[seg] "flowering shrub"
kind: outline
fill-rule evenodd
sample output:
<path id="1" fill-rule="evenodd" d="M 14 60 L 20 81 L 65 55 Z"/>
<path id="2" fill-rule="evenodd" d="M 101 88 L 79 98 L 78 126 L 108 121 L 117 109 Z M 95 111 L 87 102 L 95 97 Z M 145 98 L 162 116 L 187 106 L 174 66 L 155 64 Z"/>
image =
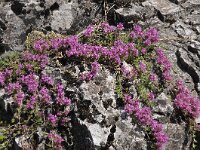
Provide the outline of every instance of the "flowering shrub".
<path id="1" fill-rule="evenodd" d="M 15 63 L 14 67 L 11 66 L 0 70 L 0 87 L 6 89 L 6 95 L 12 97 L 14 101 L 13 117 L 12 121 L 7 121 L 8 126 L 6 128 L 4 145 L 9 144 L 9 141 L 13 141 L 15 137 L 22 135 L 28 134 L 32 136 L 37 132 L 39 127 L 43 131 L 46 145 L 47 148 L 60 150 L 65 144 L 66 140 L 61 132 L 67 128 L 70 120 L 69 112 L 71 111 L 71 100 L 66 94 L 64 85 L 59 81 L 55 81 L 50 75 L 42 73 L 42 70 L 54 60 L 58 58 L 65 58 L 66 61 L 71 58 L 76 58 L 88 65 L 88 69 L 80 73 L 79 79 L 89 81 L 95 78 L 101 70 L 103 66 L 115 72 L 116 76 L 116 93 L 119 99 L 123 99 L 125 111 L 132 117 L 135 122 L 147 130 L 152 139 L 147 139 L 156 143 L 151 147 L 160 150 L 164 149 L 164 144 L 168 142 L 168 136 L 165 132 L 161 123 L 153 118 L 152 108 L 156 105 L 155 99 L 167 86 L 172 84 L 172 66 L 163 51 L 158 45 L 159 37 L 158 31 L 154 28 L 144 30 L 139 25 L 135 25 L 130 33 L 123 33 L 124 28 L 122 22 L 115 26 L 110 26 L 108 23 L 104 22 L 99 25 L 89 25 L 86 29 L 80 36 L 58 37 L 54 36 L 50 38 L 46 37 L 36 39 L 32 41 L 28 38 L 27 45 L 27 49 L 21 54 L 21 58 Z M 190 115 L 193 119 L 200 116 L 200 100 L 192 96 L 187 88 L 179 81 L 173 91 L 174 101 L 175 107 Z M 122 83 L 128 81 L 134 81 L 138 96 L 133 98 L 131 93 L 128 87 L 124 87 Z M 22 124 L 29 127 L 26 132 L 23 129 Z"/>

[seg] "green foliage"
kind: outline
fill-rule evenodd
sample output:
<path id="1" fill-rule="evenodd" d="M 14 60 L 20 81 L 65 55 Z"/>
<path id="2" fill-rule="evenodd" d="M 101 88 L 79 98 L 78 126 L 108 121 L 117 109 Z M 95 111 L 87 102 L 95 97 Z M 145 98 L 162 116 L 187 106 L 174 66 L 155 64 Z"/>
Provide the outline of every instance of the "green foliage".
<path id="1" fill-rule="evenodd" d="M 8 52 L 5 54 L 4 55 L 0 60 L 0 70 L 1 70 L 8 68 L 17 68 L 17 64 L 19 63 L 20 55 L 20 53 L 15 51 L 10 51 L 12 52 Z"/>

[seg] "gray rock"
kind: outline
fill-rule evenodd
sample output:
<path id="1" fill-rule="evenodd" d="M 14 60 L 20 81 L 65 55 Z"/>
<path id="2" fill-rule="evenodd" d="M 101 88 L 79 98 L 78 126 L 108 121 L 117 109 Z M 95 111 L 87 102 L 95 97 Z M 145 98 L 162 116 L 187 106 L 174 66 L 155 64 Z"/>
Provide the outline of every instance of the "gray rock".
<path id="1" fill-rule="evenodd" d="M 0 103 L 1 109 L 5 110 L 7 113 L 8 109 L 10 109 L 12 104 L 14 101 L 13 97 L 9 96 L 6 95 L 5 89 L 0 89 Z"/>
<path id="2" fill-rule="evenodd" d="M 60 5 L 59 10 L 57 10 L 53 11 L 53 13 L 51 17 L 52 18 L 51 25 L 52 29 L 57 31 L 61 31 L 65 30 L 70 29 L 71 26 L 73 22 L 74 17 L 73 16 L 72 7 L 72 3 L 67 3 L 69 4 L 62 3 L 64 4 Z"/>
<path id="3" fill-rule="evenodd" d="M 145 150 L 147 149 L 147 144 L 144 138 L 145 134 L 144 133 L 141 129 L 141 128 L 136 125 L 135 125 L 131 123 L 131 119 L 129 116 L 126 120 L 122 120 L 120 119 L 116 124 L 116 131 L 114 135 L 115 135 L 115 139 L 113 143 L 113 146 L 118 150 L 122 149 L 126 149 Z"/>
<path id="4" fill-rule="evenodd" d="M 185 70 L 183 71 L 186 71 L 192 78 L 195 85 L 195 91 L 196 89 L 198 94 L 200 91 L 199 92 L 197 87 L 200 81 L 200 75 L 199 66 L 195 64 L 192 63 L 193 58 L 190 53 L 183 49 L 179 49 L 181 50 L 177 51 L 177 56 L 179 65 L 183 67 L 181 68 Z"/>
<path id="5" fill-rule="evenodd" d="M 12 50 L 24 50 L 24 43 L 28 34 L 33 30 L 38 30 L 46 32 L 51 31 L 55 31 L 61 33 L 68 33 L 72 32 L 77 33 L 91 23 L 93 19 L 97 19 L 101 16 L 101 12 L 98 11 L 98 7 L 95 3 L 89 2 L 81 2 L 77 0 L 70 1 L 54 0 L 43 1 L 31 0 L 24 0 L 20 1 L 16 1 L 2 2 L 0 6 L 0 47 L 2 52 Z"/>
<path id="6" fill-rule="evenodd" d="M 189 15 L 185 20 L 184 18 L 185 23 L 193 25 L 200 25 L 200 14 L 191 14 L 193 15 Z"/>
<path id="7" fill-rule="evenodd" d="M 178 13 L 182 11 L 182 8 L 179 6 L 167 0 L 149 0 L 144 2 L 143 1 L 143 6 L 153 6 L 158 12 L 158 16 L 162 21 L 167 22 L 174 22 L 178 17 Z"/>
<path id="8" fill-rule="evenodd" d="M 114 4 L 116 4 L 118 6 L 123 7 L 129 5 L 130 5 L 133 0 L 114 0 Z"/>
<path id="9" fill-rule="evenodd" d="M 174 149 L 178 150 L 185 149 L 183 150 L 188 150 L 191 148 L 189 147 L 191 143 L 191 136 L 188 137 L 187 132 L 186 130 L 185 132 L 185 127 L 183 125 L 173 124 L 170 123 L 165 125 L 165 131 L 169 137 L 169 142 L 165 145 L 165 149 L 168 150 Z"/>
<path id="10" fill-rule="evenodd" d="M 126 23 L 129 22 L 127 23 L 134 21 L 140 20 L 152 18 L 150 17 L 154 16 L 154 12 L 155 13 L 153 8 L 148 6 L 143 7 L 137 4 L 131 4 L 130 7 L 124 7 L 116 9 L 115 12 L 117 16 L 117 18 L 121 21 Z"/>
<path id="11" fill-rule="evenodd" d="M 162 114 L 162 115 L 166 116 L 170 114 L 172 114 L 173 110 L 173 105 L 172 101 L 165 93 L 161 93 L 160 96 L 159 94 L 155 101 L 158 105 L 157 106 L 153 108 L 153 111 L 156 113 Z"/>
<path id="12" fill-rule="evenodd" d="M 189 38 L 197 34 L 191 29 L 192 28 L 188 25 L 187 25 L 180 21 L 175 22 L 172 26 L 172 27 L 176 32 L 178 35 L 184 37 Z"/>
<path id="13" fill-rule="evenodd" d="M 183 6 L 181 7 L 188 8 L 193 8 L 191 7 L 195 8 L 193 7 L 198 8 L 199 8 L 200 5 L 200 1 L 198 0 L 188 0 L 180 6 Z"/>

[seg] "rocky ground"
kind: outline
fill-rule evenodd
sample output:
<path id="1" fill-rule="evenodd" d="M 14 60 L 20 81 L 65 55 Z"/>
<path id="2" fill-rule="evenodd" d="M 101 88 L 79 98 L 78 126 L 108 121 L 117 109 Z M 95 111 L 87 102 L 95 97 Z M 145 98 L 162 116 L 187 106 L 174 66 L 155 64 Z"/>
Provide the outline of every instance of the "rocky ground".
<path id="1" fill-rule="evenodd" d="M 91 23 L 99 22 L 106 13 L 108 21 L 112 24 L 119 22 L 123 22 L 126 26 L 128 30 L 134 23 L 140 24 L 145 27 L 153 26 L 159 29 L 161 36 L 162 46 L 166 47 L 168 56 L 173 63 L 175 75 L 180 78 L 182 78 L 195 95 L 200 96 L 200 0 L 109 0 L 105 3 L 100 0 L 32 0 L 8 0 L 0 3 L 0 51 L 1 57 L 8 51 L 14 50 L 21 51 L 24 49 L 24 43 L 26 39 L 26 35 L 32 31 L 37 30 L 45 32 L 53 31 L 64 34 L 76 33 L 82 31 L 84 27 Z M 138 126 L 132 126 L 130 118 L 123 114 L 123 110 L 117 103 L 114 92 L 115 82 L 115 78 L 109 71 L 105 70 L 94 80 L 87 83 L 84 83 L 79 86 L 68 83 L 69 92 L 76 92 L 77 102 L 72 120 L 72 134 L 71 149 L 82 150 L 104 149 L 129 150 L 139 149 L 148 150 L 148 143 L 145 142 L 143 133 Z M 176 124 L 175 122 L 167 123 L 167 118 L 173 111 L 169 100 L 163 92 L 157 99 L 161 104 L 153 111 L 157 112 L 157 117 L 161 118 L 165 124 L 165 129 L 170 137 L 170 141 L 166 146 L 165 150 L 190 150 L 191 138 L 187 134 L 184 124 Z M 62 77 L 62 69 L 51 69 L 45 71 L 56 72 L 56 76 Z M 21 147 L 18 143 L 16 147 Z"/>

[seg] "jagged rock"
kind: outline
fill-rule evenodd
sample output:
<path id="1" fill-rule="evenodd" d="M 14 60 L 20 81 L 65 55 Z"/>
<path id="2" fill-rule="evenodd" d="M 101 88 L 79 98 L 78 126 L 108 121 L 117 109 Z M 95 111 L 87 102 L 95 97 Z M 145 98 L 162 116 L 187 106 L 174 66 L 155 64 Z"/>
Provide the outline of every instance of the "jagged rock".
<path id="1" fill-rule="evenodd" d="M 189 38 L 195 35 L 196 35 L 194 31 L 193 31 L 189 25 L 187 25 L 180 21 L 178 21 L 172 25 L 173 28 L 178 34 L 179 35 L 183 37 Z"/>
<path id="2" fill-rule="evenodd" d="M 124 120 L 120 118 L 118 122 L 117 120 L 116 127 L 116 131 L 114 135 L 115 139 L 113 143 L 114 146 L 116 150 L 125 149 L 145 150 L 147 149 L 147 144 L 144 138 L 145 134 L 144 133 L 141 129 L 141 128 L 136 125 L 133 125 L 131 122 L 131 118 L 129 117 L 125 120 Z"/>
<path id="3" fill-rule="evenodd" d="M 198 0 L 187 0 L 186 2 L 181 5 L 182 6 L 185 8 L 195 8 L 193 7 L 199 8 L 200 4 L 200 1 Z"/>
<path id="4" fill-rule="evenodd" d="M 33 30 L 38 29 L 36 30 L 41 30 L 45 32 L 52 31 L 52 30 L 61 33 L 66 33 L 75 32 L 79 31 L 84 28 L 91 23 L 93 19 L 97 19 L 100 14 L 98 6 L 94 3 L 90 2 L 87 3 L 87 7 L 85 2 L 81 2 L 77 0 L 70 1 L 66 1 L 58 0 L 59 1 L 51 0 L 46 1 L 28 0 L 21 1 L 16 1 L 2 2 L 0 6 L 0 46 L 2 50 L 6 49 L 6 51 L 11 50 L 24 50 L 24 41 L 26 40 L 26 36 Z M 4 44 L 5 45 L 9 45 L 9 48 L 5 48 Z"/>
<path id="5" fill-rule="evenodd" d="M 171 124 L 166 124 L 165 127 L 165 131 L 168 135 L 170 140 L 169 141 L 165 146 L 165 149 L 168 150 L 174 149 L 178 150 L 185 149 L 183 150 L 188 150 L 190 149 L 191 139 L 191 135 L 189 138 L 187 134 L 186 135 L 185 127 L 183 125 L 173 124 L 169 123 Z"/>
<path id="6" fill-rule="evenodd" d="M 140 6 L 134 5 L 133 4 L 131 8 L 120 8 L 115 10 L 115 11 L 121 21 L 122 20 L 124 22 L 132 21 L 133 20 L 137 19 L 141 20 L 142 18 L 142 13 L 143 15 L 142 11 L 142 7 Z"/>
<path id="7" fill-rule="evenodd" d="M 130 5 L 133 0 L 114 0 L 114 4 L 115 4 L 120 7 L 122 7 Z"/>
<path id="8" fill-rule="evenodd" d="M 181 4 L 185 2 L 186 1 L 188 0 L 168 0 L 176 4 Z"/>
<path id="9" fill-rule="evenodd" d="M 161 94 L 157 96 L 156 100 L 155 100 L 158 105 L 157 106 L 153 108 L 153 110 L 155 113 L 162 114 L 157 117 L 161 118 L 164 118 L 165 120 L 166 121 L 167 121 L 166 118 L 166 116 L 172 114 L 173 110 L 173 105 L 172 100 L 168 97 L 167 96 L 165 93 L 161 93 Z"/>
<path id="10" fill-rule="evenodd" d="M 2 109 L 7 112 L 11 109 L 11 106 L 14 101 L 15 100 L 11 97 L 6 95 L 6 93 L 5 89 L 0 89 L 0 105 L 1 109 Z"/>
<path id="11" fill-rule="evenodd" d="M 189 16 L 185 19 L 183 20 L 187 23 L 193 25 L 200 25 L 200 14 L 193 14 Z"/>
<path id="12" fill-rule="evenodd" d="M 58 10 L 53 11 L 51 24 L 51 28 L 54 30 L 58 31 L 62 31 L 67 29 L 71 29 L 70 28 L 73 22 L 74 17 L 72 16 L 74 15 L 72 11 L 72 3 L 65 4 L 65 3 L 61 5 Z"/>
<path id="13" fill-rule="evenodd" d="M 30 145 L 27 140 L 30 138 L 27 136 L 21 135 L 23 136 L 16 137 L 15 139 L 14 146 L 13 146 L 15 150 L 28 149 L 32 147 L 29 147 Z"/>
<path id="14" fill-rule="evenodd" d="M 190 54 L 191 53 L 189 53 L 183 49 L 179 49 L 181 50 L 178 50 L 176 54 L 177 54 L 178 62 L 180 67 L 182 67 L 182 69 L 188 73 L 192 78 L 195 85 L 195 91 L 196 89 L 199 94 L 200 91 L 198 91 L 198 87 L 197 87 L 200 81 L 200 76 L 199 76 L 200 74 L 199 67 L 194 64 L 192 59 L 193 59 Z"/>
<path id="15" fill-rule="evenodd" d="M 178 17 L 178 12 L 182 11 L 182 8 L 179 6 L 167 0 L 149 0 L 144 2 L 143 1 L 143 6 L 153 6 L 158 12 L 157 14 L 160 20 L 162 20 L 164 22 L 171 22 L 169 23 L 175 22 L 175 21 Z"/>

